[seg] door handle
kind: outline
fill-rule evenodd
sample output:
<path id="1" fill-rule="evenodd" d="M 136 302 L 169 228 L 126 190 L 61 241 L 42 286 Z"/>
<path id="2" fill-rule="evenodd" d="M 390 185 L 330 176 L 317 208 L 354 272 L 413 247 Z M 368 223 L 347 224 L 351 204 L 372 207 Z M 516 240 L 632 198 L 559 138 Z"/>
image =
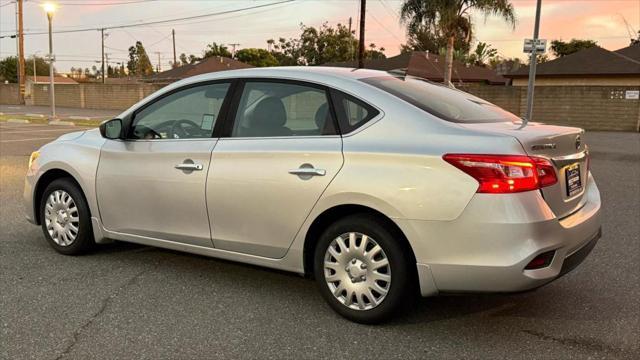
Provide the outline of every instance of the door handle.
<path id="1" fill-rule="evenodd" d="M 289 174 L 291 174 L 301 176 L 325 176 L 326 174 L 326 170 L 322 169 L 310 168 L 297 168 L 299 169 L 295 169 L 289 170 Z"/>
<path id="2" fill-rule="evenodd" d="M 203 170 L 203 166 L 202 164 L 190 163 L 184 163 L 176 165 L 175 164 L 175 168 L 180 170 L 189 171 L 199 171 Z"/>

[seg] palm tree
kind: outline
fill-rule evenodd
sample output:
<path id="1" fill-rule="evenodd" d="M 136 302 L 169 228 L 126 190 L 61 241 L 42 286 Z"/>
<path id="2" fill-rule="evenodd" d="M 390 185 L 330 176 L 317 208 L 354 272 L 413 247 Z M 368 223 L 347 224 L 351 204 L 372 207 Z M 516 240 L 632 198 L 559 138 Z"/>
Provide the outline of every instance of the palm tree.
<path id="1" fill-rule="evenodd" d="M 470 15 L 470 10 L 476 10 L 486 15 L 499 15 L 515 27 L 515 16 L 514 9 L 509 0 L 404 0 L 401 9 L 401 22 L 407 24 L 408 32 L 412 33 L 421 29 L 426 29 L 435 34 L 440 34 L 447 38 L 444 81 L 446 85 L 451 85 L 451 80 L 454 44 L 456 38 L 471 40 L 473 27 Z"/>

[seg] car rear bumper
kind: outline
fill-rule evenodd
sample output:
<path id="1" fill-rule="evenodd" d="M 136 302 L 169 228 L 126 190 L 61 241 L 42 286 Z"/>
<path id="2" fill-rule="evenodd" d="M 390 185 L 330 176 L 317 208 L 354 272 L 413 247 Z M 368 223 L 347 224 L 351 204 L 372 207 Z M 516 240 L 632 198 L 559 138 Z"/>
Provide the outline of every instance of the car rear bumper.
<path id="1" fill-rule="evenodd" d="M 601 234 L 600 210 L 601 204 L 599 190 L 590 174 L 586 186 L 584 206 L 565 218 L 557 219 L 538 191 L 504 195 L 486 194 L 476 194 L 459 218 L 450 222 L 395 219 L 408 238 L 416 255 L 422 295 L 427 296 L 442 292 L 514 292 L 532 289 L 543 285 L 572 270 L 582 262 L 594 247 Z M 531 270 L 524 269 L 535 257 L 549 251 L 554 252 L 551 262 L 543 268 Z"/>

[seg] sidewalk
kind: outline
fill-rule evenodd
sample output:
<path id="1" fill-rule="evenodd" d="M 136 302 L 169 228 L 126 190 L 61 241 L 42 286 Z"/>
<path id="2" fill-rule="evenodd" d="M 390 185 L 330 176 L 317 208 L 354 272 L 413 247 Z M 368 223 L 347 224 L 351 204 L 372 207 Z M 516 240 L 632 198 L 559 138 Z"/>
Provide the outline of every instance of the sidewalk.
<path id="1" fill-rule="evenodd" d="M 56 115 L 59 117 L 68 117 L 73 116 L 104 119 L 117 116 L 122 111 L 116 110 L 106 110 L 86 109 L 78 108 L 56 107 Z M 21 115 L 32 114 L 38 114 L 48 116 L 50 113 L 50 107 L 46 106 L 36 106 L 14 105 L 0 105 L 0 113 L 6 115 L 17 114 Z"/>
<path id="2" fill-rule="evenodd" d="M 79 125 L 85 125 L 94 126 L 98 125 L 101 121 L 112 118 L 118 115 L 122 111 L 116 110 L 104 110 L 60 107 L 56 107 L 56 119 L 66 123 L 69 122 Z M 5 105 L 0 105 L 0 121 L 20 122 L 31 123 L 47 123 L 50 113 L 50 107 L 46 106 Z"/>

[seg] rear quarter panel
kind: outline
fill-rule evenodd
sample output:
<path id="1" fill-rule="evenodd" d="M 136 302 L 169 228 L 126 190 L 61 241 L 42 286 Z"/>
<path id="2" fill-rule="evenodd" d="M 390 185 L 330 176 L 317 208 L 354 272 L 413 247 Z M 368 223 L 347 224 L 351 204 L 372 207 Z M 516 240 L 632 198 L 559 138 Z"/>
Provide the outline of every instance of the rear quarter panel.
<path id="1" fill-rule="evenodd" d="M 392 218 L 443 221 L 453 220 L 459 216 L 476 192 L 478 184 L 476 180 L 444 161 L 441 156 L 447 153 L 500 153 L 523 154 L 523 147 L 511 136 L 484 134 L 468 130 L 456 124 L 445 122 L 406 103 L 392 98 L 381 105 L 384 110 L 382 117 L 363 129 L 343 137 L 343 149 L 345 161 L 343 168 L 331 184 L 318 205 L 322 207 L 340 203 L 365 205 L 382 212 Z"/>

